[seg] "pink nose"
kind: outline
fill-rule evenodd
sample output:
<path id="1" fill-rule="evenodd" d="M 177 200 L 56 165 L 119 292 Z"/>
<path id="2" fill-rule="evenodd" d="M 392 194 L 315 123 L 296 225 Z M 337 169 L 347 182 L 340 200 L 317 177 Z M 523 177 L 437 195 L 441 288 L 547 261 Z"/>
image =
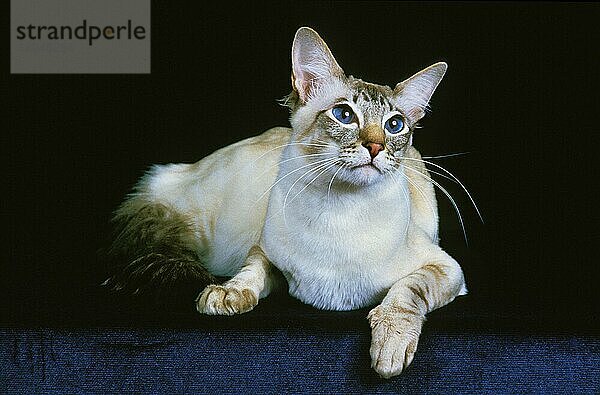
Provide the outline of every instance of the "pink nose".
<path id="1" fill-rule="evenodd" d="M 363 146 L 369 150 L 370 155 L 372 159 L 376 157 L 380 151 L 381 152 L 384 148 L 382 144 L 370 142 L 368 142 L 363 144 Z"/>

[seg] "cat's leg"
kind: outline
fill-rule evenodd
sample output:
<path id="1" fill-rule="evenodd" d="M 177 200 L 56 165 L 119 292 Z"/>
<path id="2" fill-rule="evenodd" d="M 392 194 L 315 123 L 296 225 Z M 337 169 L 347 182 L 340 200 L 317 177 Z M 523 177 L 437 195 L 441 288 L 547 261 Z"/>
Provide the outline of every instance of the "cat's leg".
<path id="1" fill-rule="evenodd" d="M 425 255 L 427 260 L 418 269 L 393 285 L 380 305 L 371 310 L 368 317 L 372 331 L 372 341 L 370 351 L 372 362 L 372 366 L 380 376 L 387 378 L 400 374 L 412 361 L 415 353 L 422 326 L 425 320 L 425 314 L 449 303 L 457 296 L 466 293 L 463 274 L 461 268 L 455 260 L 437 246 L 432 244 Z"/>
<path id="2" fill-rule="evenodd" d="M 245 261 L 239 273 L 222 285 L 209 285 L 201 292 L 196 301 L 196 307 L 198 312 L 211 315 L 231 315 L 251 311 L 258 303 L 259 299 L 265 297 L 280 284 L 282 280 L 281 275 L 269 261 L 260 246 L 256 245 L 251 248 Z"/>

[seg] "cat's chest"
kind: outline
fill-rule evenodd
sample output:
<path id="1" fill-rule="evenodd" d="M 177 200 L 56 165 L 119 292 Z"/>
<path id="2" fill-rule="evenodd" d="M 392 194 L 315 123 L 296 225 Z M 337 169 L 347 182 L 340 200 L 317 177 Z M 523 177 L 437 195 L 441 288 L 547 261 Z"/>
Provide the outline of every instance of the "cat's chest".
<path id="1" fill-rule="evenodd" d="M 403 271 L 398 269 L 405 257 L 407 228 L 410 214 L 406 203 L 386 196 L 376 199 L 362 199 L 354 197 L 351 201 L 326 201 L 327 197 L 312 200 L 308 198 L 297 204 L 286 205 L 285 215 L 274 214 L 266 224 L 263 234 L 263 243 L 268 256 L 287 278 L 291 294 L 297 298 L 320 308 L 340 310 L 352 309 L 375 303 L 398 278 Z M 280 198 L 275 190 L 271 207 L 276 207 Z"/>
<path id="2" fill-rule="evenodd" d="M 336 250 L 341 254 L 366 251 L 372 256 L 374 251 L 384 252 L 395 247 L 405 237 L 410 217 L 409 203 L 399 194 L 395 193 L 393 184 L 390 190 L 385 190 L 379 194 L 357 194 L 342 196 L 323 194 L 305 194 L 302 199 L 286 202 L 285 187 L 274 189 L 270 199 L 269 211 L 265 225 L 268 229 L 287 240 L 286 244 L 298 244 L 303 251 L 307 249 L 319 251 Z"/>
<path id="3" fill-rule="evenodd" d="M 355 263 L 360 262 L 366 262 L 386 257 L 391 250 L 395 250 L 405 236 L 407 215 L 393 207 L 381 207 L 366 204 L 355 206 L 351 208 L 322 208 L 318 210 L 311 210 L 304 207 L 293 219 L 287 218 L 284 222 L 290 237 L 289 242 L 299 248 L 299 253 L 306 252 L 310 254 L 331 254 Z"/>

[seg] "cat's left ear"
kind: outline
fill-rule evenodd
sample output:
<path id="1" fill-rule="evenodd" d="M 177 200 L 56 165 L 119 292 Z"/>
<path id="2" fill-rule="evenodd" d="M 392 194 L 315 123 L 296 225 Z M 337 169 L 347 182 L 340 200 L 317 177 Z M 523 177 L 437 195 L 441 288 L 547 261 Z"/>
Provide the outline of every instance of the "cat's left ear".
<path id="1" fill-rule="evenodd" d="M 406 80 L 396 85 L 394 92 L 397 101 L 400 108 L 404 110 L 407 117 L 414 123 L 421 119 L 424 115 L 430 99 L 439 83 L 442 79 L 447 69 L 447 64 L 443 62 L 439 62 L 432 65 L 417 73 Z"/>
<path id="2" fill-rule="evenodd" d="M 302 102 L 306 102 L 311 95 L 321 85 L 334 78 L 341 78 L 345 75 L 343 71 L 336 61 L 327 45 L 319 35 L 313 29 L 306 27 L 301 27 L 296 33 L 293 43 L 292 50 L 292 81 L 293 89 L 297 92 L 299 97 Z"/>

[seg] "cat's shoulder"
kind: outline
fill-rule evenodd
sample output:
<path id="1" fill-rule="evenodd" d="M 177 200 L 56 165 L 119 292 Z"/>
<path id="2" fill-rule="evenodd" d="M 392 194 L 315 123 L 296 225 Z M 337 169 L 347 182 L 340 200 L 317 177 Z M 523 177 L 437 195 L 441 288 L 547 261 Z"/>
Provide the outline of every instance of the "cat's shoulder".
<path id="1" fill-rule="evenodd" d="M 270 129 L 257 136 L 247 139 L 249 143 L 255 145 L 262 146 L 262 148 L 273 148 L 274 144 L 279 145 L 285 144 L 289 142 L 292 134 L 292 129 L 285 127 L 274 127 Z"/>
<path id="2" fill-rule="evenodd" d="M 195 167 L 202 166 L 206 166 L 216 161 L 220 163 L 225 159 L 232 160 L 245 160 L 247 155 L 253 157 L 267 151 L 277 153 L 289 142 L 291 135 L 291 129 L 284 127 L 274 127 L 258 135 L 241 140 L 217 150 L 194 164 Z"/>
<path id="3" fill-rule="evenodd" d="M 223 148 L 222 148 L 214 153 L 224 153 L 233 151 L 246 150 L 259 152 L 272 149 L 272 148 L 285 145 L 290 141 L 292 131 L 290 128 L 282 127 L 274 127 L 258 135 L 244 139 Z"/>

